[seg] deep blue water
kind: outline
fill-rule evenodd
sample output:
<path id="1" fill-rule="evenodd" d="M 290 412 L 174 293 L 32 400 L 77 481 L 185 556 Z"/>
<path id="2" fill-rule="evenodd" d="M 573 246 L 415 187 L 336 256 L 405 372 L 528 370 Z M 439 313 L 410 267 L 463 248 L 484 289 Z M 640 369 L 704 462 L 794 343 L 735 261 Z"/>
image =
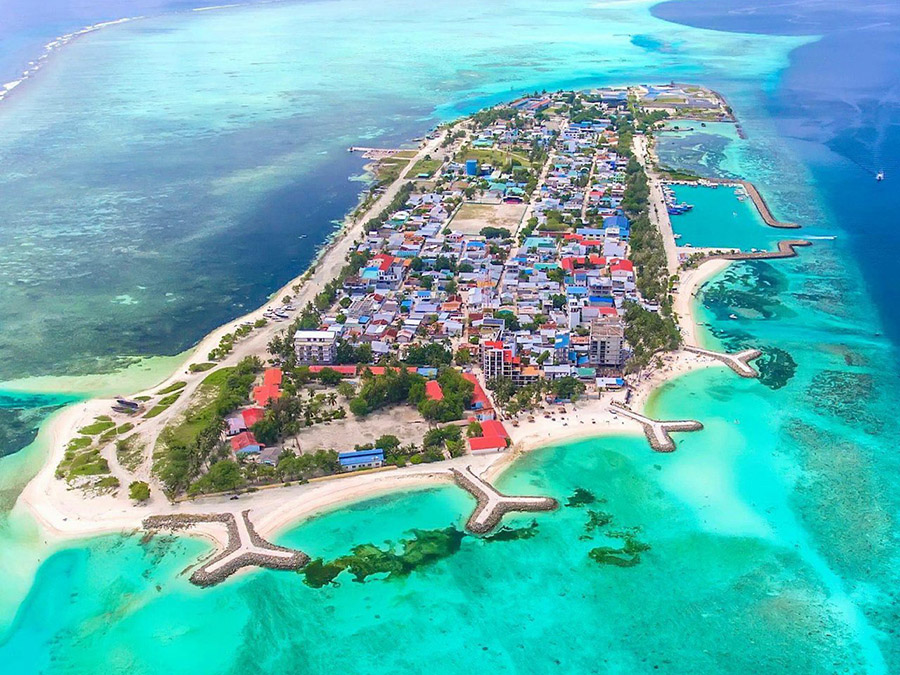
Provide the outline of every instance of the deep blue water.
<path id="1" fill-rule="evenodd" d="M 900 344 L 900 306 L 896 303 L 900 282 L 896 269 L 900 256 L 900 99 L 900 3 L 875 0 L 810 0 L 786 3 L 780 0 L 676 0 L 658 5 L 651 10 L 657 17 L 691 26 L 726 31 L 792 35 L 821 35 L 821 39 L 792 51 L 789 65 L 766 104 L 783 137 L 791 140 L 813 174 L 820 194 L 852 243 L 852 249 L 879 313 L 885 330 L 894 344 Z M 887 180 L 877 184 L 873 173 L 884 169 Z"/>

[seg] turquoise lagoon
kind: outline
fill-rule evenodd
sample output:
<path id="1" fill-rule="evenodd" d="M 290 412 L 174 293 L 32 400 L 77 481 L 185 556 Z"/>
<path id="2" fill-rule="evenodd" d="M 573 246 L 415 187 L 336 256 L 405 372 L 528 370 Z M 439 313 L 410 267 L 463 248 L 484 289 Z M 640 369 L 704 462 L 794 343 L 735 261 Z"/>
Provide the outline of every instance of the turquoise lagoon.
<path id="1" fill-rule="evenodd" d="M 676 203 L 689 203 L 695 208 L 683 214 L 669 216 L 674 232 L 680 236 L 677 242 L 679 246 L 738 248 L 744 250 L 773 248 L 782 231 L 767 227 L 752 201 L 748 197 L 741 201 L 733 188 L 724 186 L 713 187 L 690 185 L 672 185 Z"/>
<path id="2" fill-rule="evenodd" d="M 452 486 L 388 495 L 318 516 L 283 533 L 278 540 L 330 561 L 363 544 L 375 544 L 400 566 L 357 582 L 347 570 L 322 588 L 311 588 L 298 573 L 254 572 L 209 590 L 195 589 L 181 573 L 205 547 L 187 538 L 102 537 L 57 550 L 42 546 L 41 532 L 17 511 L 3 523 L 6 624 L 0 659 L 16 672 L 242 673 L 279 671 L 336 672 L 602 672 L 890 672 L 900 668 L 896 630 L 898 462 L 888 425 L 898 392 L 891 345 L 881 335 L 865 288 L 839 240 L 822 241 L 795 260 L 737 264 L 707 283 L 696 304 L 707 345 L 732 349 L 753 345 L 763 349 L 761 381 L 744 381 L 719 367 L 668 382 L 650 401 L 651 414 L 701 419 L 705 431 L 679 436 L 677 453 L 657 456 L 640 437 L 606 437 L 539 450 L 518 461 L 500 480 L 501 489 L 554 495 L 564 504 L 581 488 L 596 501 L 511 521 L 505 539 L 484 540 L 459 533 L 473 501 Z M 50 118 L 86 125 L 107 96 L 120 105 L 111 140 L 98 127 L 92 141 L 148 152 L 196 150 L 191 168 L 172 165 L 168 178 L 145 168 L 131 178 L 151 196 L 126 211 L 135 217 L 136 255 L 144 248 L 140 224 L 156 224 L 155 201 L 165 193 L 174 212 L 197 207 L 191 223 L 180 221 L 160 236 L 160 257 L 176 256 L 159 286 L 183 284 L 184 306 L 227 315 L 210 292 L 224 276 L 195 279 L 178 270 L 180 255 L 238 230 L 273 197 L 290 193 L 296 176 L 349 174 L 341 150 L 368 132 L 373 145 L 529 89 L 679 78 L 706 82 L 727 94 L 749 137 L 729 140 L 726 151 L 706 153 L 712 173 L 735 170 L 760 186 L 778 217 L 803 223 L 812 233 L 839 233 L 791 144 L 775 134 L 759 92 L 773 86 L 798 40 L 694 30 L 652 19 L 643 3 L 516 3 L 513 9 L 461 2 L 417 13 L 420 3 L 338 2 L 281 5 L 156 19 L 106 31 L 78 43 L 0 115 L 9 119 L 1 144 L 30 124 L 84 160 L 19 154 L 20 168 L 60 175 L 60 191 L 97 157 L 77 133 L 66 140 Z M 125 323 L 149 334 L 156 320 L 184 329 L 153 294 L 139 297 L 144 307 Z M 47 443 L 41 435 L 30 448 L 2 460 L 0 472 L 26 475 Z M 91 317 L 131 311 L 99 284 L 95 304 L 70 309 Z M 116 217 L 94 229 L 98 261 L 118 250 Z M 650 547 L 635 554 L 597 555 L 596 549 L 622 549 L 629 540 Z M 248 150 L 214 161 L 213 145 L 232 142 Z M 338 120 L 315 121 L 309 110 L 341 110 Z M 68 94 L 60 85 L 74 80 L 93 97 Z M 137 279 L 160 268 L 136 264 L 126 271 Z M 74 201 L 76 213 L 91 214 L 95 205 Z M 305 227 L 298 221 L 283 224 L 289 234 Z M 246 302 L 254 293 L 232 281 Z M 202 74 L 188 64 L 211 63 Z"/>

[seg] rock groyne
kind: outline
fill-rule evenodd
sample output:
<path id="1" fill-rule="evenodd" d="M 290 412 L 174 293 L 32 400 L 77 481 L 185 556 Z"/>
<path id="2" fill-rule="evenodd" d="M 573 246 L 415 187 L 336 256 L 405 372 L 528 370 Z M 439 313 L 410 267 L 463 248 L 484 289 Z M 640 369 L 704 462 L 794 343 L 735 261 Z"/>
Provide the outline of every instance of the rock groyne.
<path id="1" fill-rule="evenodd" d="M 748 349 L 732 354 L 707 350 L 699 347 L 687 345 L 683 348 L 687 351 L 715 359 L 725 364 L 737 374 L 742 377 L 747 378 L 755 378 L 759 377 L 759 372 L 748 363 L 762 355 L 762 351 L 755 349 Z"/>
<path id="2" fill-rule="evenodd" d="M 508 496 L 497 491 L 492 485 L 475 474 L 469 466 L 463 471 L 454 468 L 450 470 L 456 483 L 463 489 L 475 496 L 478 504 L 466 524 L 466 529 L 475 534 L 485 534 L 497 526 L 505 514 L 513 511 L 526 512 L 548 511 L 558 509 L 558 503 L 554 498 L 534 496 Z"/>
<path id="3" fill-rule="evenodd" d="M 223 550 L 202 564 L 189 578 L 196 586 L 207 587 L 220 583 L 243 567 L 254 566 L 278 570 L 298 570 L 309 562 L 309 557 L 304 552 L 271 544 L 257 534 L 249 517 L 249 510 L 244 510 L 238 518 L 234 513 L 206 514 L 179 514 L 147 517 L 143 522 L 143 527 L 150 532 L 161 530 L 180 531 L 200 523 L 221 523 L 225 525 L 228 537 L 227 543 Z"/>
<path id="4" fill-rule="evenodd" d="M 698 431 L 703 429 L 703 424 L 695 420 L 674 420 L 664 421 L 654 420 L 631 410 L 620 403 L 613 402 L 609 408 L 611 412 L 623 415 L 640 423 L 653 450 L 657 452 L 668 453 L 675 450 L 675 444 L 670 434 L 674 431 L 683 432 Z"/>

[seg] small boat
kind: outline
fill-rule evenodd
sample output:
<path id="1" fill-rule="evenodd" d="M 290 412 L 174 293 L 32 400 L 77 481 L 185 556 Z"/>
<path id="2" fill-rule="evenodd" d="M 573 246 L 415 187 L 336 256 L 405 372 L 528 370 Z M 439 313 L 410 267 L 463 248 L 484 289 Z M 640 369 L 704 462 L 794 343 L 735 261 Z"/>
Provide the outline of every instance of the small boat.
<path id="1" fill-rule="evenodd" d="M 885 178 L 884 171 L 878 171 L 875 178 L 877 182 L 883 181 Z"/>
<path id="2" fill-rule="evenodd" d="M 738 318 L 737 315 L 732 313 L 732 314 L 729 315 L 730 320 L 731 319 L 736 319 Z"/>

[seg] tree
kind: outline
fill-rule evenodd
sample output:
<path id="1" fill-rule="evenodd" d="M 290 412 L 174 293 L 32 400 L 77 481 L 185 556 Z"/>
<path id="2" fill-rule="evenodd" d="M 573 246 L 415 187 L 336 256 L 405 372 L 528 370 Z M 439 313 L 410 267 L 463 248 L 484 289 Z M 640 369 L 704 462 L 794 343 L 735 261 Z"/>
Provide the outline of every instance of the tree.
<path id="1" fill-rule="evenodd" d="M 457 365 L 461 366 L 465 366 L 471 364 L 472 360 L 471 353 L 468 349 L 464 347 L 460 347 L 457 351 L 454 358 Z"/>
<path id="2" fill-rule="evenodd" d="M 140 481 L 134 481 L 129 486 L 129 498 L 137 502 L 146 502 L 150 497 L 150 488 L 147 482 Z"/>
<path id="3" fill-rule="evenodd" d="M 470 438 L 480 436 L 483 432 L 482 426 L 478 420 L 472 420 L 467 427 L 467 436 Z"/>
<path id="4" fill-rule="evenodd" d="M 321 383 L 327 386 L 334 386 L 342 381 L 343 377 L 339 372 L 331 368 L 323 368 L 318 374 L 318 378 Z"/>
<path id="5" fill-rule="evenodd" d="M 211 487 L 216 491 L 226 491 L 235 489 L 243 483 L 243 478 L 240 468 L 237 463 L 231 460 L 221 460 L 212 465 L 208 473 L 204 478 L 208 478 Z"/>

